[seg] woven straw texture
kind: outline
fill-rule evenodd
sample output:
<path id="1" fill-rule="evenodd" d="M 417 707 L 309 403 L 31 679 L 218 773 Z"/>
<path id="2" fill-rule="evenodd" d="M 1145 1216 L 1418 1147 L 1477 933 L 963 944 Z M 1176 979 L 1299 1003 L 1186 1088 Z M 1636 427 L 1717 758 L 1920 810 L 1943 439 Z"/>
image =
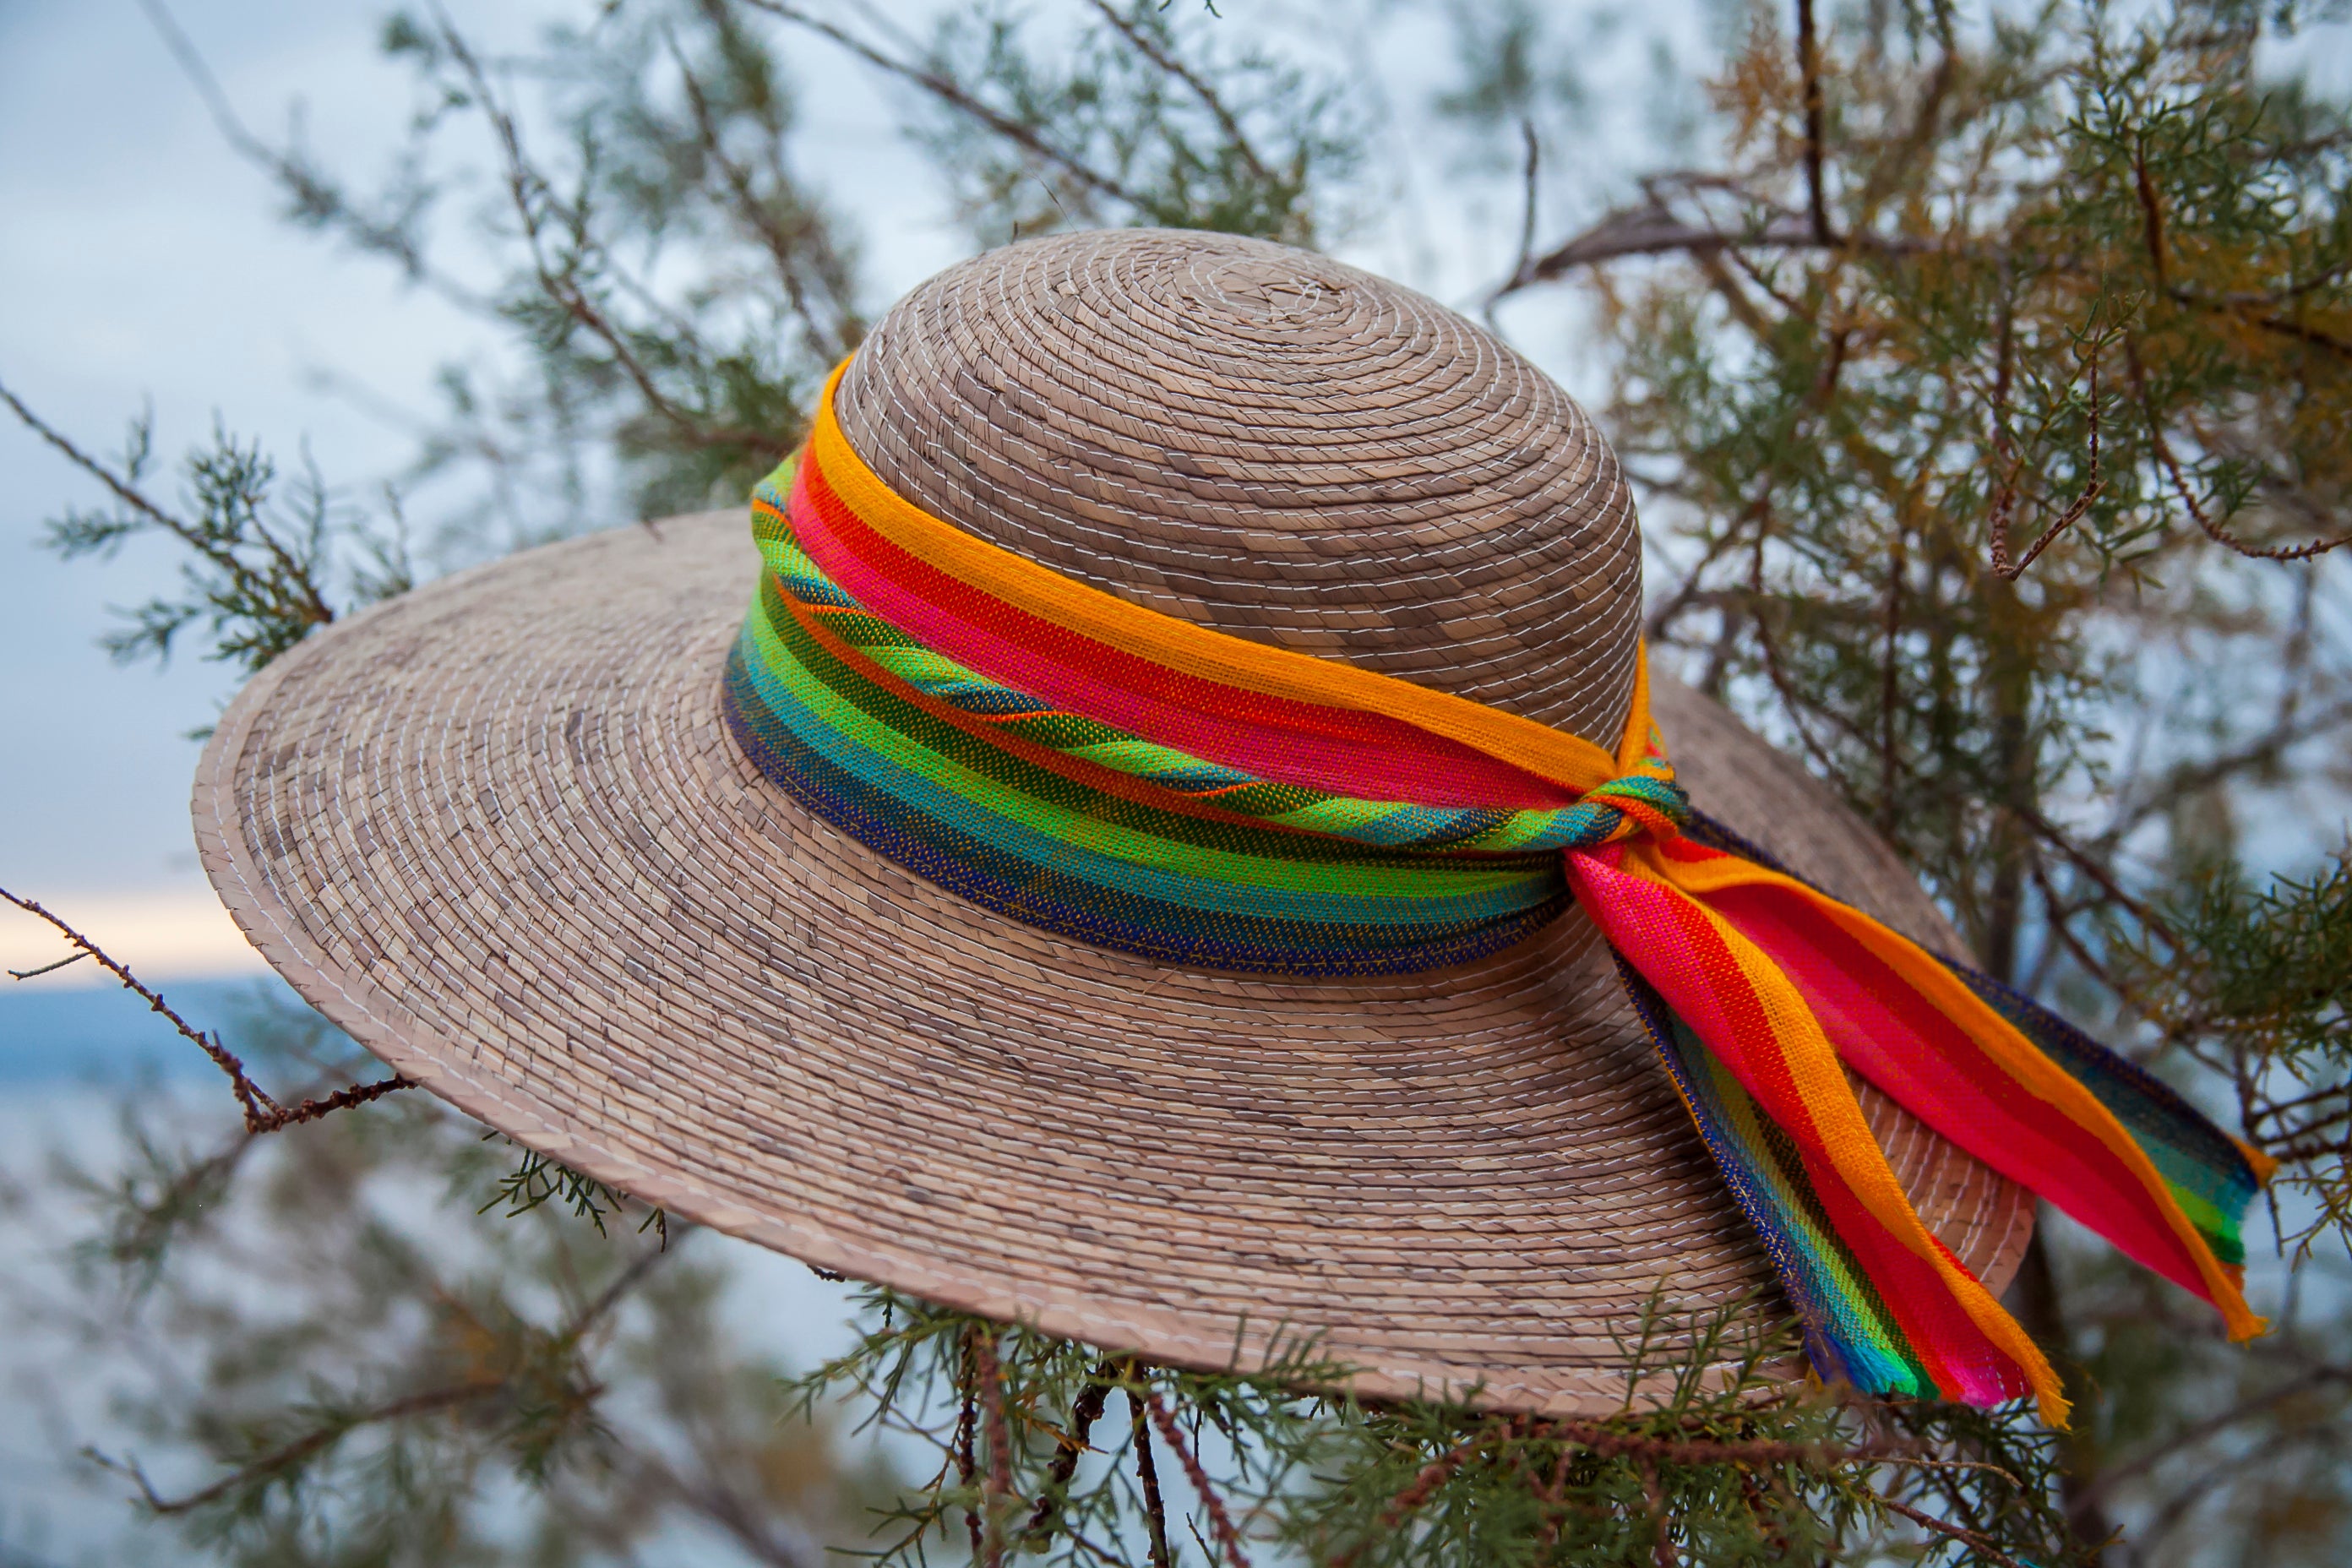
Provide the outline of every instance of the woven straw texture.
<path id="1" fill-rule="evenodd" d="M 301 994 L 396 1068 L 520 1142 L 690 1217 L 847 1274 L 1172 1363 L 1220 1366 L 1309 1333 L 1371 1394 L 1464 1393 L 1501 1407 L 1565 1413 L 1612 1407 L 1623 1394 L 1622 1345 L 1654 1289 L 1670 1313 L 1701 1312 L 1768 1282 L 1769 1270 L 1622 999 L 1606 952 L 1579 913 L 1479 963 L 1390 980 L 1282 981 L 1157 965 L 988 916 L 807 815 L 737 752 L 719 711 L 720 671 L 759 571 L 742 512 L 592 535 L 456 576 L 327 630 L 270 666 L 232 705 L 203 757 L 194 799 L 200 853 L 231 912 Z M 853 444 L 899 492 L 1008 547 L 1172 614 L 1409 677 L 1612 742 L 1628 698 L 1639 589 L 1633 513 L 1607 448 L 1566 395 L 1480 331 L 1416 295 L 1324 259 L 1238 239 L 1144 234 L 1034 241 L 951 270 L 900 303 L 854 365 L 839 406 Z M 1933 948 L 1958 946 L 1927 899 L 1864 826 L 1717 706 L 1660 679 L 1656 713 L 1696 804 L 1841 896 Z M 1862 1101 L 1923 1215 L 1996 1289 L 2029 1237 L 2031 1202 L 1865 1087 Z M 1099 384 L 1066 367 L 1100 336 Z"/>
<path id="2" fill-rule="evenodd" d="M 1131 600 L 1215 628 L 1437 686 L 1615 747 L 1632 691 L 1640 604 L 1639 530 L 1615 458 L 1587 416 L 1553 382 L 1485 331 L 1416 292 L 1312 253 L 1234 237 L 1131 229 L 1053 237 L 993 251 L 938 275 L 894 307 L 852 363 L 837 404 L 851 446 L 896 492 L 982 538 Z"/>

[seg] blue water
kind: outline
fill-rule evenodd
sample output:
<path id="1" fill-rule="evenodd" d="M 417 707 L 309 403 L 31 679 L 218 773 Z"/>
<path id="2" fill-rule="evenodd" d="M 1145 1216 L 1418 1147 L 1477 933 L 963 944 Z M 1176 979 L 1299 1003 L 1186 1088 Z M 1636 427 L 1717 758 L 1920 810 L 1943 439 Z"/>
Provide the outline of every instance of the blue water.
<path id="1" fill-rule="evenodd" d="M 208 1074 L 219 1071 L 201 1051 L 136 994 L 114 986 L 9 990 L 0 978 L 0 1089 L 76 1083 L 113 1083 Z M 299 1005 L 289 987 L 272 976 L 161 984 L 154 988 L 198 1030 L 224 1030 L 234 1046 L 243 1019 L 258 1005 L 273 1001 Z"/>

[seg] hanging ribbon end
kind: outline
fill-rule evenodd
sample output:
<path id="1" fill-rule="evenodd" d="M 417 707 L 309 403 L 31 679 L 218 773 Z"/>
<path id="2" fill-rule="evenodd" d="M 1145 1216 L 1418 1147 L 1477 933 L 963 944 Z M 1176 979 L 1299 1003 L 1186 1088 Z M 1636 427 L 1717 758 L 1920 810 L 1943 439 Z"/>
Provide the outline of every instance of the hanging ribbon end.
<path id="1" fill-rule="evenodd" d="M 2232 1136 L 2231 1140 L 2242 1153 L 2258 1186 L 2267 1187 L 2279 1167 L 2279 1161 L 2243 1140 Z"/>
<path id="2" fill-rule="evenodd" d="M 2038 1414 L 2044 1426 L 2056 1433 L 2071 1431 L 2071 1403 L 2064 1395 L 2054 1375 L 2045 1366 L 2042 1375 L 2048 1377 L 2047 1386 L 2043 1386 L 2038 1376 L 2034 1392 Z"/>

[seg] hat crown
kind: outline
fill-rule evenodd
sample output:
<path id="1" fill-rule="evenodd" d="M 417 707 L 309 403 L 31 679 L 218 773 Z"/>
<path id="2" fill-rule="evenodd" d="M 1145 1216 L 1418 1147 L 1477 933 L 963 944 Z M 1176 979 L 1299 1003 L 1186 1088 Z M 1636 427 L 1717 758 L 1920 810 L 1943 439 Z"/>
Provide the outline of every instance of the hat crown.
<path id="1" fill-rule="evenodd" d="M 848 441 L 877 475 L 906 499 L 992 543 L 1134 602 L 1225 633 L 1351 663 L 1468 697 L 1613 746 L 1630 702 L 1639 626 L 1640 550 L 1633 501 L 1614 455 L 1584 413 L 1558 385 L 1489 332 L 1412 290 L 1319 255 L 1261 241 L 1192 231 L 1110 230 L 1058 235 L 992 250 L 938 275 L 898 301 L 866 341 L 842 382 L 835 406 Z"/>

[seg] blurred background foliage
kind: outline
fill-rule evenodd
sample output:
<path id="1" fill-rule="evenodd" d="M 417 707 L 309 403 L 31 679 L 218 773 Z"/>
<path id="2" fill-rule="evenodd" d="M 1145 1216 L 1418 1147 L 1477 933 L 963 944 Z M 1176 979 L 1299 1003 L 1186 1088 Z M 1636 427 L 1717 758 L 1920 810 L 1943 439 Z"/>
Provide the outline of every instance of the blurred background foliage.
<path id="1" fill-rule="evenodd" d="M 1595 1428 L 1301 1402 L 1276 1379 L 1199 1379 L 875 1296 L 861 1348 L 798 1385 L 729 1348 L 712 1239 L 514 1152 L 412 1094 L 284 1132 L 184 1148 L 149 1126 L 119 1181 L 64 1171 L 11 1198 L 79 1226 L 86 1331 L 155 1374 L 131 1401 L 142 1448 L 92 1458 L 195 1549 L 234 1563 L 816 1561 L 824 1544 L 957 1560 L 1699 1563 L 1831 1561 L 2333 1563 L 2351 1536 L 2352 875 L 2346 801 L 2352 784 L 2352 116 L 2296 74 L 2296 30 L 2332 14 L 2284 4 L 1709 5 L 1699 47 L 1666 15 L 1535 0 L 948 5 L 921 21 L 861 0 L 605 0 L 521 56 L 488 56 L 438 9 L 394 15 L 382 39 L 415 104 L 389 176 L 363 182 L 250 130 L 167 11 L 150 5 L 228 138 L 281 193 L 289 221 L 390 266 L 494 325 L 512 352 L 443 378 L 444 409 L 381 504 L 278 479 L 259 447 L 221 435 L 167 489 L 142 426 L 117 458 L 9 403 L 89 471 L 103 503 L 54 525 L 68 555 L 163 532 L 188 552 L 184 593 L 136 610 L 118 646 L 136 657 L 197 627 L 209 653 L 255 666 L 345 610 L 434 572 L 589 527 L 730 504 L 799 439 L 815 388 L 884 305 L 863 287 L 856 193 L 829 190 L 796 162 L 798 72 L 872 72 L 976 247 L 1070 226 L 1198 226 L 1334 248 L 1432 220 L 1429 179 L 1485 190 L 1497 239 L 1465 304 L 1539 355 L 1580 355 L 1644 511 L 1653 648 L 1837 786 L 1919 868 L 1988 971 L 2050 1001 L 2188 1090 L 2283 1166 L 2252 1281 L 2274 1333 L 2238 1349 L 2186 1297 L 2047 1221 L 2011 1301 L 2067 1368 L 2079 1425 L 2053 1441 L 2020 1415 L 1861 1408 L 1817 1393 L 1748 1405 L 1695 1394 L 1667 1412 Z M 289 1016 L 250 1031 L 280 1073 L 338 1081 L 334 1045 Z M 443 259 L 459 243 L 499 258 L 488 281 Z M 890 1435 L 877 1450 L 841 1435 L 861 1418 Z"/>

